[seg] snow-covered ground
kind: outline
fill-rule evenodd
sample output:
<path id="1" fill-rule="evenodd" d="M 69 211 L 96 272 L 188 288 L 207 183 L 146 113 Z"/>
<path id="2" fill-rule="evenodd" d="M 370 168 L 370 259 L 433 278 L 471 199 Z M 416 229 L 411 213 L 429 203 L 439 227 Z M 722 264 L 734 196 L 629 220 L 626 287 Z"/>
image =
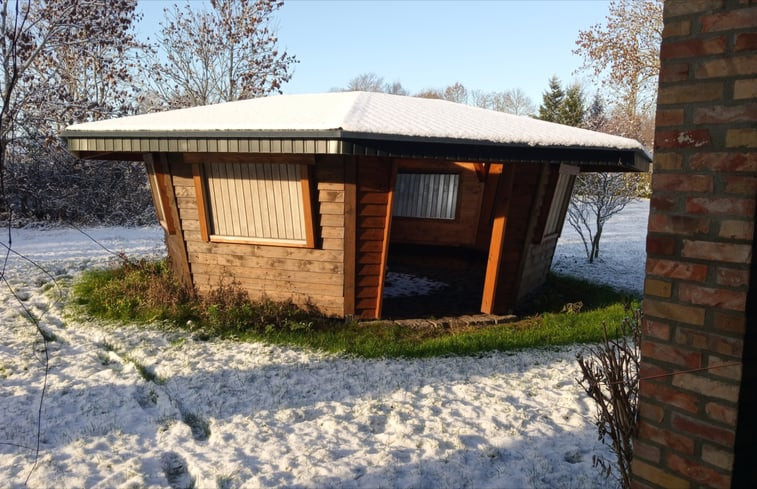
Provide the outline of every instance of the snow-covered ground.
<path id="1" fill-rule="evenodd" d="M 42 412 L 39 463 L 33 468 L 37 413 L 44 378 L 43 353 L 33 326 L 20 315 L 21 307 L 6 286 L 0 296 L 0 487 L 22 487 L 28 476 L 30 488 L 239 488 L 275 487 L 298 488 L 558 488 L 605 487 L 611 484 L 592 467 L 593 455 L 611 456 L 597 439 L 591 404 L 577 384 L 578 369 L 574 357 L 580 346 L 418 360 L 369 360 L 255 343 L 200 342 L 185 334 L 132 325 L 107 325 L 74 319 L 64 310 L 69 279 L 82 269 L 106 264 L 113 256 L 74 229 L 13 230 L 13 250 L 37 262 L 62 283 L 63 298 L 46 273 L 11 253 L 4 274 L 19 300 L 57 340 L 50 343 L 50 372 Z M 643 251 L 648 203 L 640 201 L 607 225 L 601 260 L 587 276 L 638 291 L 643 275 Z M 85 230 L 107 248 L 135 257 L 164 254 L 160 228 L 92 228 Z M 585 275 L 581 249 L 566 227 L 554 268 L 563 273 Z M 628 282 L 613 281 L 621 274 Z"/>
<path id="2" fill-rule="evenodd" d="M 581 238 L 566 221 L 553 261 L 552 270 L 559 273 L 583 278 L 595 282 L 610 285 L 620 290 L 624 290 L 638 294 L 642 293 L 643 287 L 646 257 L 646 234 L 649 211 L 649 199 L 641 199 L 632 202 L 619 214 L 611 218 L 605 226 L 600 242 L 600 255 L 589 265 Z"/>

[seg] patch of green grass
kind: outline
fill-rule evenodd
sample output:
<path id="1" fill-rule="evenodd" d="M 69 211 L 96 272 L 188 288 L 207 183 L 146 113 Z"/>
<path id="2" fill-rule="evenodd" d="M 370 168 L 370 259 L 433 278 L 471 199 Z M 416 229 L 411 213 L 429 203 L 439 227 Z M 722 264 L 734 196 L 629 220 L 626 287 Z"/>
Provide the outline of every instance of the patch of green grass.
<path id="1" fill-rule="evenodd" d="M 74 287 L 75 301 L 87 314 L 106 319 L 147 323 L 157 320 L 192 331 L 202 338 L 228 338 L 243 341 L 255 340 L 369 357 L 426 357 L 453 354 L 467 355 L 496 350 L 504 351 L 517 349 L 599 341 L 602 337 L 602 322 L 612 326 L 619 323 L 638 305 L 637 298 L 625 296 L 610 288 L 567 277 L 550 276 L 547 285 L 518 311 L 523 319 L 511 323 L 487 326 L 413 327 L 387 322 L 374 322 L 367 324 L 332 319 L 299 308 L 290 302 L 250 301 L 246 293 L 234 284 L 225 285 L 203 298 L 195 297 L 179 286 L 172 277 L 167 262 L 128 264 L 114 270 L 87 272 Z M 148 380 L 154 380 L 154 372 L 139 372 Z"/>

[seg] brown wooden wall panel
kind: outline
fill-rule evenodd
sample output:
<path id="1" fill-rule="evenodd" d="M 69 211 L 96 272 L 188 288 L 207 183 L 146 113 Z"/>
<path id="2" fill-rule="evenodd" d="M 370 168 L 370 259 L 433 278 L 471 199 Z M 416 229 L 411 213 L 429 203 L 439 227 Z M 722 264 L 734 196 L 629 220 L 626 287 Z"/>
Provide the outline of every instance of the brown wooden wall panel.
<path id="1" fill-rule="evenodd" d="M 392 181 L 396 166 L 394 160 L 383 158 L 359 158 L 357 168 L 357 197 L 355 274 L 355 314 L 363 318 L 375 318 L 380 315 L 389 228 L 391 224 L 391 201 Z"/>
<path id="2" fill-rule="evenodd" d="M 451 173 L 456 173 L 460 175 L 458 194 L 458 200 L 454 220 L 441 219 L 429 219 L 405 217 L 392 217 L 391 243 L 407 243 L 452 246 L 475 246 L 476 238 L 481 210 L 484 185 L 480 180 L 474 163 L 459 163 L 446 161 L 410 160 L 398 160 L 398 172 Z"/>
<path id="3" fill-rule="evenodd" d="M 327 314 L 344 315 L 344 206 L 343 157 L 324 157 L 318 161 L 311 174 L 314 192 L 315 248 L 305 248 L 251 244 L 206 242 L 200 234 L 200 217 L 191 165 L 175 165 L 173 179 L 184 242 L 187 250 L 193 279 L 197 292 L 204 293 L 234 279 L 255 299 L 265 297 L 277 300 L 291 299 L 299 305 L 311 304 Z"/>
<path id="4" fill-rule="evenodd" d="M 509 220 L 504 242 L 501 267 L 508 272 L 503 274 L 498 286 L 497 295 L 500 299 L 501 307 L 500 312 L 505 312 L 514 308 L 517 302 L 523 268 L 523 261 L 526 257 L 527 249 L 526 244 L 528 236 L 529 224 L 533 216 L 535 202 L 534 202 L 541 175 L 541 166 L 536 164 L 520 164 L 515 166 L 512 200 L 510 207 Z"/>

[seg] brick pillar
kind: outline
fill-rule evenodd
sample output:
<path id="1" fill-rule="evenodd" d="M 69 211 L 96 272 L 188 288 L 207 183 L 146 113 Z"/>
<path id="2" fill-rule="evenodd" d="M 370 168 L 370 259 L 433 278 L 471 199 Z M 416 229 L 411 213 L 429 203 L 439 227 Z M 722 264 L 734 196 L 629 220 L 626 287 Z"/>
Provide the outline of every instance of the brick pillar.
<path id="1" fill-rule="evenodd" d="M 747 319 L 747 294 L 756 277 L 751 277 L 757 183 L 757 6 L 749 0 L 666 0 L 665 6 L 654 158 L 653 192 L 648 230 L 641 377 L 661 376 L 641 383 L 639 432 L 633 465 L 635 488 L 731 487 L 740 394 Z M 744 382 L 745 387 L 755 389 L 754 383 Z"/>

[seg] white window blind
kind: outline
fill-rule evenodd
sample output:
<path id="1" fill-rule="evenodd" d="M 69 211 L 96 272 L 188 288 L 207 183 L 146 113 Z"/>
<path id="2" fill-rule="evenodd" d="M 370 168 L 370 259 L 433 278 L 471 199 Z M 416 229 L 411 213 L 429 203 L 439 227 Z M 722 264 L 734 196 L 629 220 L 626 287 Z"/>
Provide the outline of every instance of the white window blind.
<path id="1" fill-rule="evenodd" d="M 569 184 L 573 176 L 566 173 L 561 173 L 556 184 L 555 191 L 545 226 L 544 236 L 548 236 L 556 234 L 561 231 L 562 220 L 567 208 L 571 196 Z"/>
<path id="2" fill-rule="evenodd" d="M 243 241 L 275 242 L 297 244 L 306 244 L 306 228 L 302 181 L 304 165 L 292 164 L 242 163 L 211 163 L 206 166 L 206 173 L 208 200 L 207 204 L 212 237 Z"/>
<path id="3" fill-rule="evenodd" d="M 402 217 L 441 219 L 454 220 L 458 197 L 459 174 L 429 173 L 398 173 L 396 182 L 393 209 L 393 216 Z"/>

